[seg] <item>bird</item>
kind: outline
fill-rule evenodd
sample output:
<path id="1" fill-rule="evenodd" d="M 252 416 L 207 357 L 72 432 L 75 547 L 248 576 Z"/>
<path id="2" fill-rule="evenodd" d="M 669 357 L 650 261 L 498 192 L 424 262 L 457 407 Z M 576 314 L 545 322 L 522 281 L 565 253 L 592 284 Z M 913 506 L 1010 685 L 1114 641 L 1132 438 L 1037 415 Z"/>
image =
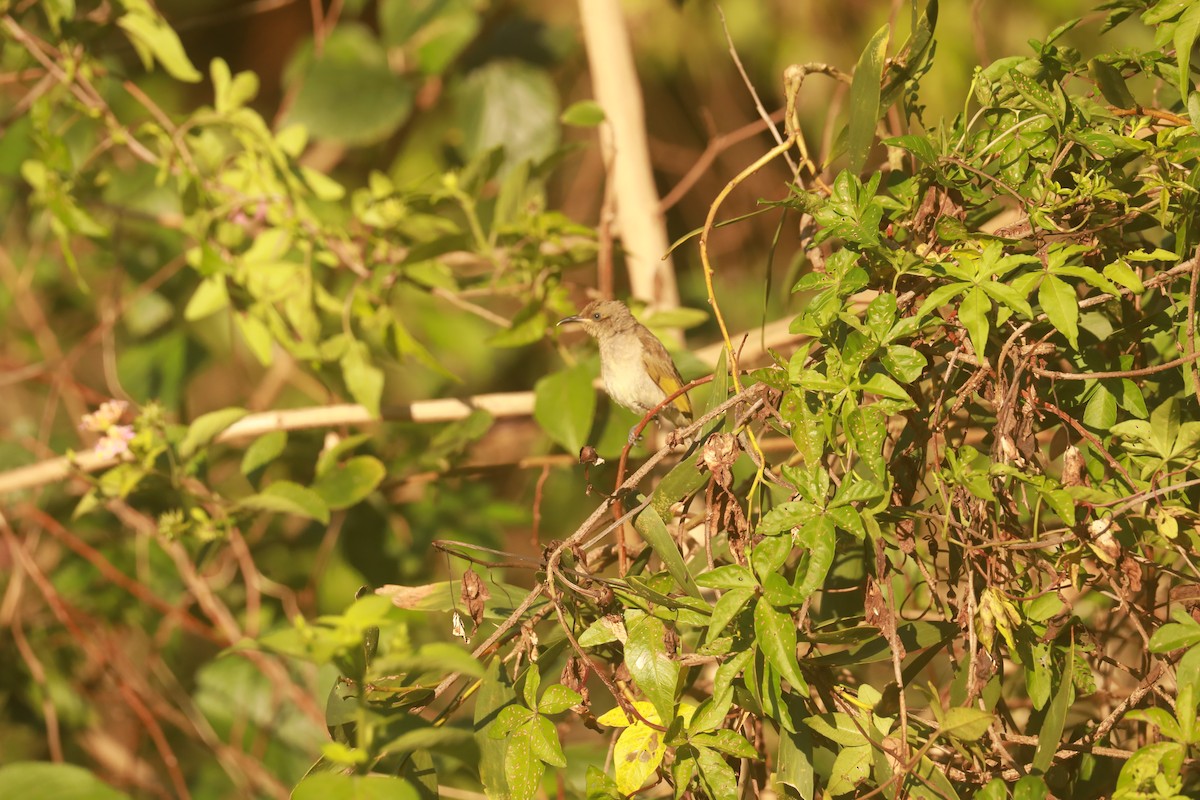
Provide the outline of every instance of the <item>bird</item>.
<path id="1" fill-rule="evenodd" d="M 636 320 L 626 305 L 616 300 L 595 300 L 584 307 L 579 314 L 563 318 L 556 325 L 578 324 L 598 342 L 601 364 L 601 376 L 607 394 L 617 404 L 639 415 L 644 415 L 682 387 L 683 379 L 663 343 L 648 329 Z M 674 428 L 684 427 L 692 421 L 693 411 L 687 394 L 683 392 L 662 409 L 659 416 Z M 631 442 L 635 431 L 630 430 Z"/>

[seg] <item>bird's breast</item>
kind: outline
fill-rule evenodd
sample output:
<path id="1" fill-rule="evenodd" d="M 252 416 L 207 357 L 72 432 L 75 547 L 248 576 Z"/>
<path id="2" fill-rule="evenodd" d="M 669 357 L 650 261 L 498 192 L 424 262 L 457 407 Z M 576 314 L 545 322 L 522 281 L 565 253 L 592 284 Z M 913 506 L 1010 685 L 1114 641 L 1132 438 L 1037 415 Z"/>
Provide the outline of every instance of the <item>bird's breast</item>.
<path id="1" fill-rule="evenodd" d="M 655 383 L 646 370 L 641 343 L 634 336 L 614 338 L 600 343 L 602 381 L 609 396 L 618 404 L 636 413 L 644 413 L 659 403 L 666 396 L 662 389 Z"/>

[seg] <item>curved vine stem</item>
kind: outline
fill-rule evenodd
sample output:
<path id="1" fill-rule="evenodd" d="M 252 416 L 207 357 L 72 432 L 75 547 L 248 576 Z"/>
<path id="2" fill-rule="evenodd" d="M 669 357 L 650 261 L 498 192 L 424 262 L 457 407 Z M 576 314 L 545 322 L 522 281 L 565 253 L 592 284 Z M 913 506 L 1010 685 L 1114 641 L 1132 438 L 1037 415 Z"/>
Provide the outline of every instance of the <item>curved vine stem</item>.
<path id="1" fill-rule="evenodd" d="M 732 191 L 745 180 L 771 161 L 787 152 L 795 143 L 797 138 L 794 132 L 789 132 L 788 137 L 743 170 L 726 184 L 710 206 L 699 240 L 699 248 L 704 274 L 707 297 L 719 327 L 726 352 L 728 365 L 735 395 L 743 390 L 738 362 L 738 355 L 734 348 L 725 319 L 716 297 L 713 280 L 715 273 L 708 251 L 708 239 L 715 223 L 717 211 Z M 750 446 L 757 456 L 756 461 L 758 465 L 754 481 L 748 495 L 748 500 L 752 505 L 755 493 L 763 481 L 765 465 L 765 457 L 753 431 L 747 428 L 746 432 Z"/>

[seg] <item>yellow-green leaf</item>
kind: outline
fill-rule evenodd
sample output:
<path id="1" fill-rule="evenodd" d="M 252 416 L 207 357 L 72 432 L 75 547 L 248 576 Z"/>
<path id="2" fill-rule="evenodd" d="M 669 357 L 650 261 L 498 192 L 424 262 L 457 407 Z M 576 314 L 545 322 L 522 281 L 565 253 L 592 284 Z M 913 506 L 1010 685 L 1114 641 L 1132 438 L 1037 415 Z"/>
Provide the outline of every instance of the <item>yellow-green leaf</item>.
<path id="1" fill-rule="evenodd" d="M 1078 322 L 1079 314 L 1078 299 L 1074 289 L 1064 281 L 1052 275 L 1046 275 L 1039 288 L 1038 294 L 1039 302 L 1052 325 L 1066 337 L 1073 349 L 1078 349 Z"/>
<path id="2" fill-rule="evenodd" d="M 633 794 L 655 773 L 663 758 L 666 749 L 663 732 L 654 729 L 639 720 L 622 732 L 615 745 L 613 758 L 618 789 L 625 794 Z"/>
<path id="3" fill-rule="evenodd" d="M 147 5 L 142 8 L 134 4 L 127 3 L 131 10 L 117 20 L 118 26 L 125 30 L 131 42 L 148 68 L 152 60 L 157 60 L 170 75 L 180 81 L 191 83 L 199 82 L 203 77 L 190 61 L 175 31 Z"/>
<path id="4" fill-rule="evenodd" d="M 890 34 L 890 26 L 884 25 L 877 31 L 861 54 L 853 76 L 850 94 L 850 118 L 847 143 L 851 171 L 857 173 L 862 171 L 874 137 L 876 124 L 879 117 L 882 72 Z"/>
<path id="5" fill-rule="evenodd" d="M 182 457 L 188 458 L 195 453 L 198 448 L 208 443 L 222 431 L 249 413 L 246 409 L 239 408 L 227 408 L 205 414 L 196 419 L 190 426 L 179 446 L 179 452 Z"/>
<path id="6" fill-rule="evenodd" d="M 773 608 L 765 598 L 760 597 L 755 607 L 754 618 L 756 645 L 762 651 L 768 662 L 797 692 L 807 693 L 807 685 L 800 671 L 796 655 L 797 634 L 794 621 L 790 615 Z"/>

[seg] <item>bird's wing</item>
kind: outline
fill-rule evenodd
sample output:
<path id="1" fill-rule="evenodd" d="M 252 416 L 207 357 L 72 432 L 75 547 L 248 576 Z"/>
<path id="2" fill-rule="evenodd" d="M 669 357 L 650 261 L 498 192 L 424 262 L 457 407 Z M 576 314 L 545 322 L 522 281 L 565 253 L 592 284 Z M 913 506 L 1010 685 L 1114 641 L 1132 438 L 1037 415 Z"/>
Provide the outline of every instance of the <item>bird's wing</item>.
<path id="1" fill-rule="evenodd" d="M 647 329 L 643 328 L 637 332 L 643 344 L 643 362 L 647 372 L 653 381 L 669 396 L 683 386 L 683 381 L 664 345 Z M 693 413 L 689 398 L 686 393 L 674 399 L 668 408 L 673 408 L 690 421 Z"/>

